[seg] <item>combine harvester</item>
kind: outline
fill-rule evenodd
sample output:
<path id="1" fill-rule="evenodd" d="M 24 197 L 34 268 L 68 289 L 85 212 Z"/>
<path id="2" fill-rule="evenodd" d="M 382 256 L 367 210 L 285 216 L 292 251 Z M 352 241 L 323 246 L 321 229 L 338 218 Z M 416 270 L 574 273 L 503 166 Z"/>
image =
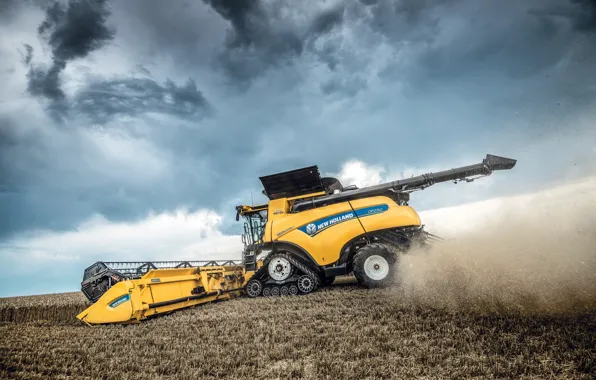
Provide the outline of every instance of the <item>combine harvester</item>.
<path id="1" fill-rule="evenodd" d="M 237 297 L 245 294 L 250 297 L 307 294 L 332 283 L 336 276 L 353 273 L 360 284 L 368 288 L 385 286 L 395 279 L 399 257 L 414 245 L 432 243 L 437 237 L 425 231 L 418 215 L 408 204 L 410 192 L 423 189 L 437 183 L 449 181 L 472 181 L 479 177 L 490 175 L 495 170 L 508 170 L 515 166 L 516 160 L 490 155 L 480 163 L 359 189 L 355 186 L 343 187 L 337 179 L 328 177 L 321 178 L 317 165 L 260 178 L 270 203 L 257 206 L 237 206 L 236 221 L 240 216 L 245 217 L 242 261 L 208 262 L 181 261 L 177 262 L 114 263 L 97 262 L 85 270 L 81 289 L 92 305 L 76 317 L 88 324 L 98 324 L 136 322 L 149 317 L 200 304 Z"/>

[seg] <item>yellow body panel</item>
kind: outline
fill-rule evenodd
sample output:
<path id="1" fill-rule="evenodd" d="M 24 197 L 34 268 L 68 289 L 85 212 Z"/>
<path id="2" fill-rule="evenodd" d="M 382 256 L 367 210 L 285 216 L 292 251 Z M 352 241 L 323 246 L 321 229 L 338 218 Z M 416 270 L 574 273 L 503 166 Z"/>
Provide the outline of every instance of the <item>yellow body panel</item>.
<path id="1" fill-rule="evenodd" d="M 350 202 L 353 208 L 357 209 L 384 204 L 388 205 L 388 211 L 368 217 L 361 217 L 359 218 L 365 230 L 368 232 L 390 228 L 410 226 L 421 226 L 421 220 L 417 212 L 411 206 L 399 206 L 394 201 L 387 197 L 381 196 L 373 197 L 355 200 Z"/>
<path id="2" fill-rule="evenodd" d="M 349 202 L 343 202 L 299 213 L 286 215 L 286 217 L 272 223 L 273 239 L 275 241 L 292 243 L 299 246 L 311 255 L 318 265 L 328 265 L 334 263 L 339 258 L 339 254 L 342 247 L 348 240 L 355 236 L 361 235 L 364 231 L 357 218 L 353 218 L 333 227 L 322 231 L 314 236 L 310 236 L 297 228 L 307 225 L 312 222 L 332 215 L 344 213 L 352 211 Z"/>
<path id="3" fill-rule="evenodd" d="M 201 273 L 197 273 L 197 268 L 159 269 L 153 270 L 138 279 L 123 281 L 114 285 L 96 302 L 76 317 L 88 324 L 98 324 L 136 322 L 151 316 L 217 300 L 228 299 L 240 295 L 242 288 L 254 273 L 245 271 L 243 267 L 229 266 L 199 267 Z"/>
<path id="4" fill-rule="evenodd" d="M 400 206 L 389 197 L 377 196 L 352 201 L 334 204 L 297 213 L 288 213 L 290 203 L 285 199 L 271 200 L 268 212 L 270 216 L 266 228 L 264 242 L 284 242 L 299 246 L 309 254 L 319 266 L 324 266 L 333 264 L 340 258 L 341 250 L 347 242 L 367 232 L 391 228 L 410 226 L 419 226 L 422 222 L 415 210 L 408 206 Z M 313 223 L 317 232 L 311 235 L 307 232 L 305 227 Z M 325 226 L 325 221 L 334 223 Z M 320 230 L 318 224 L 323 225 Z"/>

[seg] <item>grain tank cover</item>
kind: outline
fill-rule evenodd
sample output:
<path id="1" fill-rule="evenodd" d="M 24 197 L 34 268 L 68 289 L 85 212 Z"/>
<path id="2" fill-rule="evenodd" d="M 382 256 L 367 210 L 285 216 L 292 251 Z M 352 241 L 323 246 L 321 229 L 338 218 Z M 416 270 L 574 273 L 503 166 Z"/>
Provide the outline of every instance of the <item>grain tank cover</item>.
<path id="1" fill-rule="evenodd" d="M 291 197 L 318 192 L 325 191 L 320 175 L 318 167 L 315 165 L 280 173 L 259 177 L 264 187 L 264 194 L 271 200 L 280 198 Z"/>

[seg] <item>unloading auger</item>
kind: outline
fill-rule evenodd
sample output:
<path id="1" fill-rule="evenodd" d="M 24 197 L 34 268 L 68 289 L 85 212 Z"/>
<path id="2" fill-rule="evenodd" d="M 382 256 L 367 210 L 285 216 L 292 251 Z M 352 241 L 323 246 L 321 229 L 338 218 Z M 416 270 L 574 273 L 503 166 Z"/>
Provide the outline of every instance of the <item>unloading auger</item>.
<path id="1" fill-rule="evenodd" d="M 244 245 L 241 261 L 198 261 L 122 263 L 97 262 L 85 270 L 81 290 L 93 304 L 76 317 L 88 324 L 136 322 L 150 317 L 209 302 L 233 298 L 245 294 L 250 297 L 307 294 L 332 283 L 336 276 L 353 273 L 360 284 L 369 288 L 386 286 L 394 281 L 400 257 L 414 246 L 432 243 L 437 237 L 425 231 L 418 214 L 408 205 L 410 193 L 446 181 L 464 181 L 469 182 L 498 170 L 509 170 L 515 166 L 516 160 L 487 154 L 481 163 L 358 189 L 355 185 L 345 187 L 335 178 L 321 177 L 317 165 L 262 177 L 263 193 L 270 201 L 266 204 L 255 206 L 236 206 L 237 220 L 242 216 L 245 220 L 242 238 Z"/>

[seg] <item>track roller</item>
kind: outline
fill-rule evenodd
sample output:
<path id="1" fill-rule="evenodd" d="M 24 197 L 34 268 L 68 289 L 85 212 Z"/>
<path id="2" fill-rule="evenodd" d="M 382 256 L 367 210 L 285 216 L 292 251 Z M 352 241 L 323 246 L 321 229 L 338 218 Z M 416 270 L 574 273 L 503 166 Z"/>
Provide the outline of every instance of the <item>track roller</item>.
<path id="1" fill-rule="evenodd" d="M 246 288 L 246 292 L 249 297 L 254 298 L 260 296 L 263 290 L 263 286 L 261 282 L 260 281 L 255 279 L 252 279 L 247 283 Z"/>
<path id="2" fill-rule="evenodd" d="M 265 259 L 262 266 L 254 273 L 252 278 L 246 285 L 245 289 L 250 297 L 256 297 L 260 295 L 267 297 L 272 296 L 286 296 L 310 293 L 317 290 L 323 284 L 323 280 L 317 272 L 299 259 L 286 252 L 279 252 Z"/>
<path id="3" fill-rule="evenodd" d="M 302 275 L 299 279 L 297 283 L 297 286 L 299 290 L 303 293 L 309 293 L 311 292 L 315 289 L 316 285 L 316 281 L 315 280 L 312 276 L 308 275 Z"/>
<path id="4" fill-rule="evenodd" d="M 294 284 L 292 284 L 288 287 L 289 293 L 289 294 L 293 296 L 297 295 L 299 291 L 298 287 Z"/>

